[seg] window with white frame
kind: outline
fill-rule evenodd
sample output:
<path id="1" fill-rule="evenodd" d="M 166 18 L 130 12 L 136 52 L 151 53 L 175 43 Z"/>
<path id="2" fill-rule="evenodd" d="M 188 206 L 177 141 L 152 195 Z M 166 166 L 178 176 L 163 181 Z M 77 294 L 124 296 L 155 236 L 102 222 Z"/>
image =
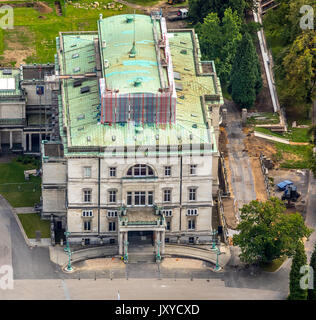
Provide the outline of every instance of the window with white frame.
<path id="1" fill-rule="evenodd" d="M 83 225 L 84 229 L 84 231 L 90 231 L 91 229 L 91 221 L 84 221 Z"/>
<path id="2" fill-rule="evenodd" d="M 143 164 L 138 164 L 134 166 L 129 168 L 127 174 L 127 176 L 142 177 L 149 176 L 153 176 L 154 174 L 153 169 L 147 165 Z"/>
<path id="3" fill-rule="evenodd" d="M 91 194 L 92 193 L 91 189 L 84 189 L 83 192 L 83 201 L 86 202 L 91 202 L 91 197 L 92 199 Z"/>
<path id="4" fill-rule="evenodd" d="M 196 209 L 188 209 L 187 211 L 187 215 L 190 216 L 194 216 L 198 215 L 198 210 Z"/>
<path id="5" fill-rule="evenodd" d="M 167 176 L 171 176 L 171 166 L 165 166 L 164 169 L 164 175 Z"/>
<path id="6" fill-rule="evenodd" d="M 110 190 L 108 191 L 109 199 L 109 203 L 116 203 L 117 193 L 117 191 L 115 190 Z"/>
<path id="7" fill-rule="evenodd" d="M 132 192 L 127 192 L 127 205 L 132 205 Z"/>
<path id="8" fill-rule="evenodd" d="M 93 217 L 93 211 L 91 210 L 86 210 L 82 211 L 82 217 Z"/>
<path id="9" fill-rule="evenodd" d="M 91 178 L 91 167 L 84 167 L 84 178 Z"/>
<path id="10" fill-rule="evenodd" d="M 168 209 L 164 209 L 163 211 L 162 209 L 162 213 L 163 213 L 165 217 L 171 217 L 172 215 L 172 210 L 170 209 L 166 210 Z"/>
<path id="11" fill-rule="evenodd" d="M 149 205 L 153 205 L 154 201 L 154 192 L 152 191 L 148 191 L 148 200 L 147 204 Z"/>
<path id="12" fill-rule="evenodd" d="M 197 165 L 196 164 L 192 164 L 191 166 L 190 164 L 190 175 L 196 175 Z"/>
<path id="13" fill-rule="evenodd" d="M 112 177 L 116 177 L 116 167 L 110 167 L 109 170 L 109 176 Z"/>
<path id="14" fill-rule="evenodd" d="M 165 189 L 163 195 L 163 201 L 166 202 L 171 202 L 171 189 Z"/>
<path id="15" fill-rule="evenodd" d="M 117 214 L 117 210 L 108 210 L 107 213 L 107 217 L 109 218 L 113 218 L 117 217 L 118 213 Z"/>
<path id="16" fill-rule="evenodd" d="M 116 231 L 116 222 L 114 221 L 110 221 L 109 224 L 109 231 Z"/>
<path id="17" fill-rule="evenodd" d="M 198 200 L 196 198 L 197 188 L 189 188 L 189 201 L 194 201 Z"/>
<path id="18" fill-rule="evenodd" d="M 145 205 L 146 203 L 146 192 L 142 191 L 135 191 L 134 194 L 134 205 Z"/>
<path id="19" fill-rule="evenodd" d="M 188 222 L 188 230 L 194 230 L 195 228 L 195 219 L 189 219 Z"/>

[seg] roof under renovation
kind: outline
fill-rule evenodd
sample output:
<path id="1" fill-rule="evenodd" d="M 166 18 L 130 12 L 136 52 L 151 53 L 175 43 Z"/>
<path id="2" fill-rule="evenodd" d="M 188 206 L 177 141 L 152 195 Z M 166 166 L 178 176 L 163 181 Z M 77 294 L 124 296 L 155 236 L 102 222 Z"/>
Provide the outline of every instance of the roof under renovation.
<path id="1" fill-rule="evenodd" d="M 20 70 L 18 69 L 1 69 L 0 72 L 0 97 L 10 97 L 21 96 L 22 92 L 19 84 L 20 78 Z"/>
<path id="2" fill-rule="evenodd" d="M 161 22 L 148 16 L 138 15 L 119 15 L 100 20 L 98 24 L 100 32 L 61 33 L 57 41 L 59 72 L 61 76 L 66 75 L 62 81 L 62 95 L 59 102 L 60 110 L 60 128 L 66 155 L 68 150 L 80 154 L 88 152 L 89 147 L 105 147 L 109 146 L 118 147 L 131 145 L 148 146 L 156 145 L 158 141 L 161 145 L 197 144 L 204 143 L 213 144 L 213 150 L 217 150 L 213 129 L 208 123 L 208 105 L 223 103 L 219 80 L 216 76 L 214 65 L 211 61 L 213 73 L 203 73 L 203 65 L 200 61 L 200 53 L 197 37 L 192 29 L 169 31 L 166 35 L 172 66 L 162 67 L 155 45 L 162 40 Z M 157 93 L 164 86 L 169 87 L 176 100 L 175 122 L 162 124 L 156 123 L 146 123 L 136 124 L 132 121 L 113 123 L 101 123 L 100 119 L 101 113 L 100 99 L 102 90 L 99 85 L 100 78 L 104 78 L 107 88 L 111 90 L 115 89 L 122 93 Z M 133 83 L 139 77 L 142 85 L 134 87 Z M 101 62 L 102 68 L 102 74 L 97 73 Z M 131 49 L 135 38 L 135 51 Z M 134 57 L 129 57 L 131 50 Z M 128 18 L 136 20 L 127 22 Z"/>

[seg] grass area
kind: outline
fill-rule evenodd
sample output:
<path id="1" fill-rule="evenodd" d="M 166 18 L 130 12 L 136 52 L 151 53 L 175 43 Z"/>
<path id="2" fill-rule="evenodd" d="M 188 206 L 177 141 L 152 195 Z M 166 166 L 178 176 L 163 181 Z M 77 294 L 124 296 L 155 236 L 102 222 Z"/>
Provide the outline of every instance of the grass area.
<path id="1" fill-rule="evenodd" d="M 161 1 L 157 0 L 125 0 L 128 2 L 134 4 L 145 6 L 152 6 L 157 4 Z M 167 2 L 167 0 L 164 1 Z"/>
<path id="2" fill-rule="evenodd" d="M 30 213 L 28 214 L 18 214 L 18 216 L 22 224 L 26 234 L 28 238 L 36 238 L 36 231 L 41 231 L 41 237 L 44 238 L 50 238 L 50 221 L 46 220 L 41 220 L 39 215 L 35 213 Z"/>
<path id="3" fill-rule="evenodd" d="M 281 133 L 273 132 L 270 130 L 266 128 L 259 127 L 255 127 L 254 130 L 260 132 L 274 136 L 281 138 L 288 139 L 293 142 L 305 142 L 310 143 L 311 138 L 311 134 L 308 132 L 310 128 L 289 128 L 289 132 Z"/>
<path id="4" fill-rule="evenodd" d="M 247 119 L 247 123 L 250 124 L 256 125 L 257 124 L 278 124 L 280 121 L 279 116 L 277 113 L 267 112 L 261 112 L 263 113 L 258 113 L 258 115 L 257 116 L 253 116 Z M 262 117 L 267 118 L 265 119 L 259 119 L 257 118 Z"/>
<path id="5" fill-rule="evenodd" d="M 287 258 L 286 256 L 273 260 L 272 262 L 264 264 L 261 264 L 260 266 L 263 271 L 270 272 L 274 272 L 284 263 Z"/>
<path id="6" fill-rule="evenodd" d="M 40 63 L 53 62 L 56 51 L 56 38 L 61 31 L 88 31 L 97 30 L 97 21 L 101 12 L 104 18 L 118 14 L 131 13 L 132 9 L 125 6 L 121 10 L 117 7 L 121 4 L 117 3 L 115 9 L 104 9 L 103 7 L 113 1 L 109 0 L 99 0 L 100 7 L 96 9 L 75 8 L 74 3 L 80 3 L 81 5 L 93 3 L 93 1 L 82 0 L 80 1 L 75 1 L 71 4 L 65 4 L 63 7 L 63 16 L 58 16 L 55 9 L 54 1 L 45 1 L 45 3 L 53 9 L 48 13 L 39 12 L 36 8 L 28 7 L 18 7 L 14 8 L 14 22 L 15 28 L 11 30 L 4 30 L 5 45 L 5 49 L 13 48 L 25 48 L 26 41 L 29 54 L 26 60 L 27 63 Z M 8 4 L 13 3 L 8 0 Z"/>
<path id="7" fill-rule="evenodd" d="M 0 53 L 2 56 L 4 49 L 4 31 L 1 27 L 0 29 Z"/>
<path id="8" fill-rule="evenodd" d="M 30 176 L 30 180 L 25 182 L 24 174 L 24 170 L 33 169 L 37 167 L 30 163 L 26 164 L 20 163 L 15 158 L 12 162 L 8 163 L 0 163 L 0 194 L 4 196 L 9 202 L 13 207 L 24 207 L 34 206 L 35 203 L 39 202 L 41 193 L 41 178 L 39 177 Z"/>

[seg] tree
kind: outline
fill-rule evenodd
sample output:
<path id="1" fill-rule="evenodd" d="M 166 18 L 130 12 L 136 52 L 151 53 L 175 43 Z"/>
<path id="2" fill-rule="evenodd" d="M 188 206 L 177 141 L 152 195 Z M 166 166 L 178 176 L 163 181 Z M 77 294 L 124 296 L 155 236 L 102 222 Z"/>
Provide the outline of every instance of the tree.
<path id="1" fill-rule="evenodd" d="M 229 82 L 233 62 L 236 52 L 238 44 L 242 37 L 240 30 L 243 22 L 236 12 L 232 12 L 230 8 L 225 10 L 224 16 L 221 22 L 217 14 L 213 13 L 208 14 L 203 23 L 197 25 L 196 30 L 199 36 L 199 40 L 201 48 L 201 52 L 203 53 L 203 59 L 208 60 L 214 60 L 216 67 L 217 74 L 224 85 Z"/>
<path id="2" fill-rule="evenodd" d="M 255 200 L 244 206 L 241 210 L 241 221 L 237 228 L 239 234 L 234 235 L 233 240 L 234 245 L 238 245 L 241 249 L 241 253 L 240 257 L 242 261 L 249 263 L 268 263 L 275 259 L 285 255 L 290 257 L 294 254 L 298 243 L 304 237 L 309 237 L 312 231 L 305 226 L 303 218 L 299 213 L 291 214 L 285 214 L 285 207 L 283 203 L 280 199 L 272 197 L 268 201 L 262 202 Z"/>
<path id="3" fill-rule="evenodd" d="M 286 85 L 287 89 L 283 92 L 287 99 L 296 103 L 311 105 L 312 101 L 316 98 L 316 49 L 314 48 L 316 41 L 316 33 L 311 31 L 306 31 L 299 35 L 291 46 L 287 55 L 285 56 L 282 64 L 284 68 Z"/>
<path id="4" fill-rule="evenodd" d="M 303 243 L 300 240 L 297 244 L 297 246 L 293 259 L 290 274 L 290 293 L 288 297 L 288 300 L 306 300 L 307 298 L 307 289 L 301 289 L 300 285 L 300 281 L 303 275 L 300 272 L 301 267 L 307 264 L 307 259 Z"/>
<path id="5" fill-rule="evenodd" d="M 256 98 L 256 94 L 258 94 L 262 86 L 262 81 L 259 61 L 253 43 L 251 36 L 246 32 L 243 36 L 241 41 L 238 46 L 233 65 L 231 75 L 231 79 L 229 89 L 229 93 L 231 93 L 233 101 L 242 107 L 250 108 L 253 104 Z"/>
<path id="6" fill-rule="evenodd" d="M 223 18 L 226 9 L 231 8 L 234 13 L 235 10 L 241 19 L 244 15 L 244 11 L 247 4 L 248 8 L 251 0 L 246 4 L 245 0 L 189 0 L 189 19 L 195 24 L 199 22 L 202 23 L 205 17 L 210 13 L 216 13 L 221 20 Z"/>
<path id="7" fill-rule="evenodd" d="M 316 244 L 310 260 L 310 266 L 312 267 L 314 275 L 313 280 L 313 289 L 309 289 L 308 292 L 308 299 L 311 300 L 316 300 Z"/>

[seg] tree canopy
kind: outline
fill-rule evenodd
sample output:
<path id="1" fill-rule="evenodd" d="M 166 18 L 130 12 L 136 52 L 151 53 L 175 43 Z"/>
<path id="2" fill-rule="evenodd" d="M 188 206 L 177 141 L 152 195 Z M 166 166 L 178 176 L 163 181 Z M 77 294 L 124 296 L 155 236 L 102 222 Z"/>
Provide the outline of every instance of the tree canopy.
<path id="1" fill-rule="evenodd" d="M 236 103 L 242 107 L 249 108 L 251 107 L 256 99 L 256 96 L 259 92 L 262 87 L 262 82 L 260 64 L 250 34 L 246 32 L 243 36 L 237 48 L 231 73 L 231 79 L 230 83 L 229 90 L 235 103 Z"/>
<path id="2" fill-rule="evenodd" d="M 234 245 L 238 245 L 241 249 L 241 253 L 240 257 L 242 261 L 249 263 L 267 263 L 284 255 L 291 257 L 294 254 L 298 244 L 303 237 L 309 237 L 312 231 L 305 226 L 303 218 L 299 213 L 285 214 L 285 207 L 283 203 L 280 199 L 272 197 L 268 201 L 262 202 L 255 200 L 244 206 L 241 210 L 241 221 L 237 228 L 239 234 L 234 235 L 233 240 Z"/>
<path id="3" fill-rule="evenodd" d="M 298 242 L 292 262 L 292 264 L 290 274 L 290 293 L 288 297 L 288 300 L 306 300 L 308 292 L 307 289 L 301 289 L 300 285 L 300 281 L 304 274 L 301 274 L 300 271 L 301 267 L 307 265 L 307 259 L 303 243 L 302 242 Z"/>
<path id="4" fill-rule="evenodd" d="M 242 37 L 240 30 L 242 25 L 242 20 L 235 11 L 234 13 L 231 8 L 225 10 L 222 22 L 216 13 L 209 13 L 204 20 L 203 24 L 198 23 L 196 30 L 199 36 L 199 40 L 204 60 L 214 60 L 216 67 L 217 74 L 223 83 L 229 82 L 233 62 L 236 52 L 238 44 Z"/>

